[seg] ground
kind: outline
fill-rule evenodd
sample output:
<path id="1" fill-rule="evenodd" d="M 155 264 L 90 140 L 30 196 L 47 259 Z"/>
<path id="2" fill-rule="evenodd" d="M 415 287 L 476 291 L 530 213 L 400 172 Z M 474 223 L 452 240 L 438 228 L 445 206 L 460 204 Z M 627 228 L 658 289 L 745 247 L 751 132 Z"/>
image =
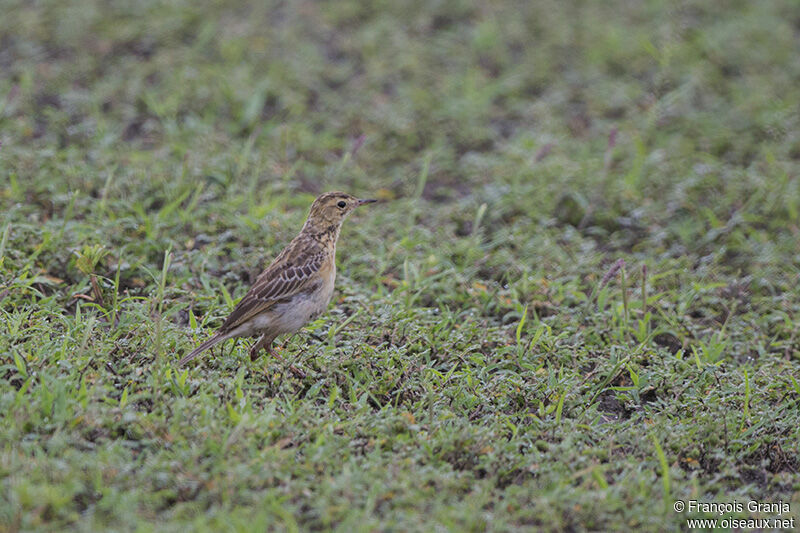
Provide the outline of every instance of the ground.
<path id="1" fill-rule="evenodd" d="M 21 1 L 1 1 L 0 39 L 0 530 L 420 530 L 686 530 L 688 511 L 674 512 L 674 502 L 788 502 L 794 517 L 800 508 L 800 114 L 800 16 L 793 1 L 417 2 Z M 338 248 L 338 286 L 329 311 L 287 342 L 277 358 L 248 361 L 249 340 L 230 341 L 180 370 L 175 361 L 214 331 L 263 266 L 298 232 L 314 195 L 330 189 L 383 200 L 346 220 Z M 772 518 L 746 509 L 707 517 Z"/>

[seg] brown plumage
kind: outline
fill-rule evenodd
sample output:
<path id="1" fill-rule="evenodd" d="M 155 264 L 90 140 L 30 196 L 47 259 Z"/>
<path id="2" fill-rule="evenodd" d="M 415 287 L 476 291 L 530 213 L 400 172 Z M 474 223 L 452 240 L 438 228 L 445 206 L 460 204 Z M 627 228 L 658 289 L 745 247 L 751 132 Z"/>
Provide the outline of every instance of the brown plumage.
<path id="1" fill-rule="evenodd" d="M 342 222 L 354 208 L 376 200 L 361 200 L 343 192 L 331 192 L 320 195 L 313 203 L 307 219 L 301 231 L 259 276 L 254 284 L 238 304 L 215 334 L 181 359 L 177 365 L 183 365 L 213 346 L 230 338 L 261 335 L 258 341 L 250 350 L 251 359 L 255 360 L 260 350 L 265 347 L 270 353 L 272 343 L 278 335 L 296 332 L 306 323 L 320 315 L 327 307 L 333 292 L 335 276 L 335 248 Z"/>

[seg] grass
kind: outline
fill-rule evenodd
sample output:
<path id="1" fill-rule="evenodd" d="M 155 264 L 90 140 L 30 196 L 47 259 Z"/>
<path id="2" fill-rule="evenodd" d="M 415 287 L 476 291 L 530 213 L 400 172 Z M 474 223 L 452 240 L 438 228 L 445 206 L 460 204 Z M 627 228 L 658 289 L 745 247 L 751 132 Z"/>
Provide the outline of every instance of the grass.
<path id="1" fill-rule="evenodd" d="M 800 147 L 800 20 L 791 1 L 659 2 L 402 3 L 388 2 L 23 2 L 3 0 L 0 27 L 0 496 L 0 530 L 470 530 L 684 530 L 686 514 L 672 511 L 674 500 L 791 502 L 791 517 L 800 509 L 800 306 L 798 238 Z M 287 343 L 279 359 L 248 360 L 249 341 L 230 342 L 182 370 L 174 363 L 219 324 L 263 266 L 298 231 L 314 194 L 334 188 L 386 200 L 348 219 L 339 244 L 337 291 L 329 311 Z M 289 372 L 288 361 L 305 371 L 305 379 Z"/>

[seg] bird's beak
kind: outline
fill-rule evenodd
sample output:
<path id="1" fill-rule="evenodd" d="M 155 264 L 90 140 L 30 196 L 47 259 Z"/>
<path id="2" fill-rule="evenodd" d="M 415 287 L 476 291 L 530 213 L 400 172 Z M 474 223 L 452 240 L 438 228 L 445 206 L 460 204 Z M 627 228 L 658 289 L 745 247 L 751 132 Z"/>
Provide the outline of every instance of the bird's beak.
<path id="1" fill-rule="evenodd" d="M 359 199 L 357 203 L 357 206 L 359 206 L 363 205 L 377 202 L 377 200 L 375 199 Z"/>

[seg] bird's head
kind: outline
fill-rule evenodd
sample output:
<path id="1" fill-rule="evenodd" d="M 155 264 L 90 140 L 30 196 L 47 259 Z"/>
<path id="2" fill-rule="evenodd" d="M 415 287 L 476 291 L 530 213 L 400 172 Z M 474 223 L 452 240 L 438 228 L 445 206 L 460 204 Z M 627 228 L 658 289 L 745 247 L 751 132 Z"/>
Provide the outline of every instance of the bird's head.
<path id="1" fill-rule="evenodd" d="M 331 227 L 339 228 L 346 216 L 359 206 L 374 202 L 377 200 L 369 199 L 360 199 L 343 192 L 328 192 L 319 196 L 312 204 L 304 229 L 319 231 L 323 231 Z"/>

